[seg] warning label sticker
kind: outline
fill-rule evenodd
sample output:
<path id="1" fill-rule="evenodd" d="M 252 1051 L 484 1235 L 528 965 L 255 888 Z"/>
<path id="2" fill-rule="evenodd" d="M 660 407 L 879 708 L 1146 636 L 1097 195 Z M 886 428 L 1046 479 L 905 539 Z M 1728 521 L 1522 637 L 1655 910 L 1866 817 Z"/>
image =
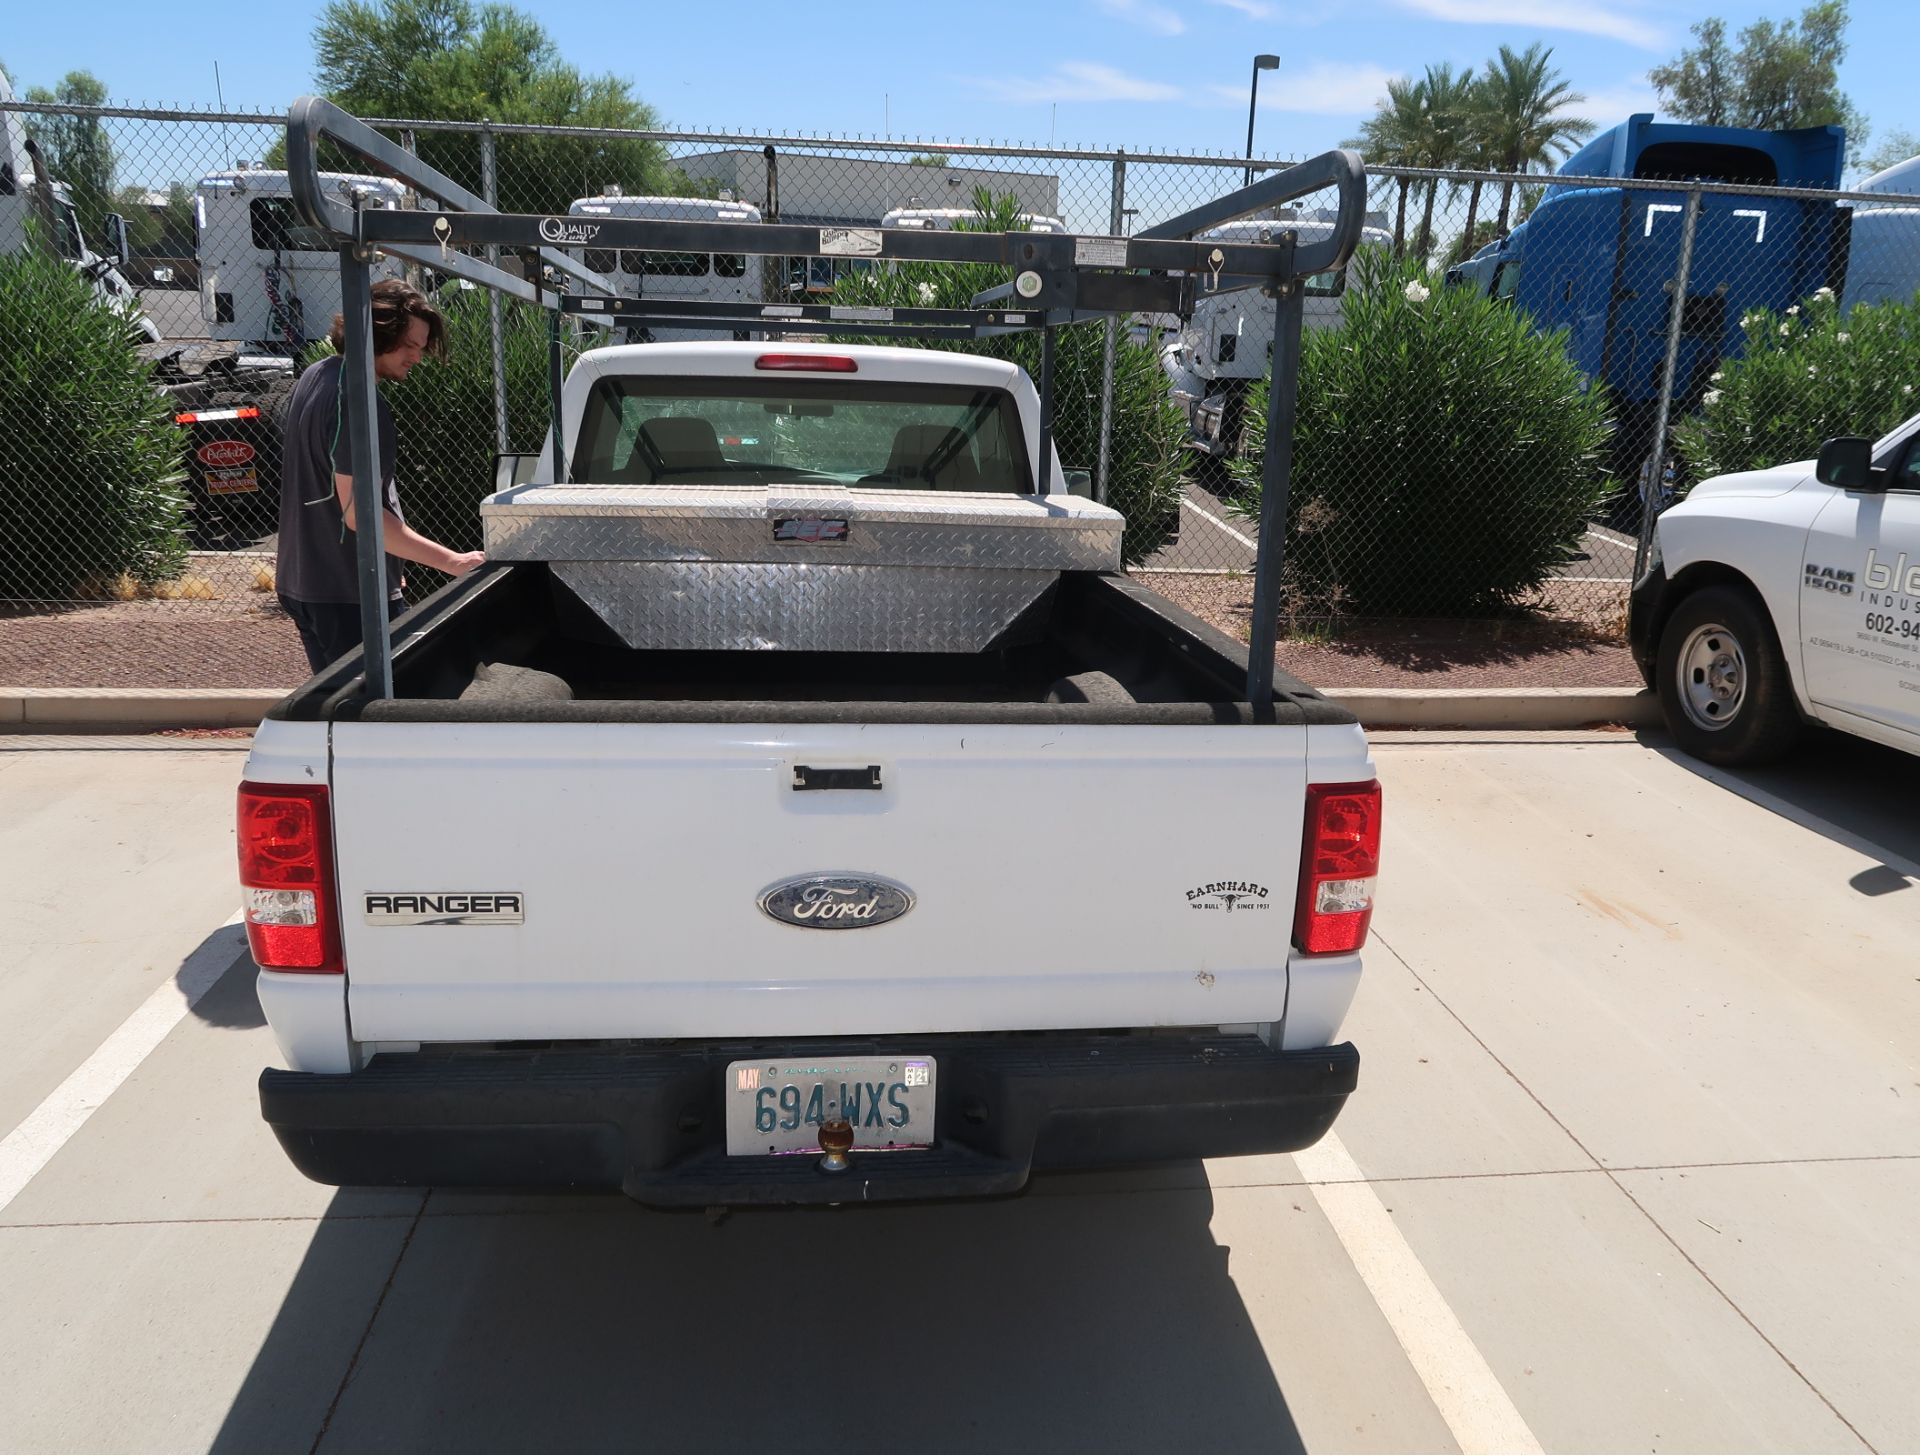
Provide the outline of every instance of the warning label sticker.
<path id="1" fill-rule="evenodd" d="M 1080 236 L 1075 240 L 1075 263 L 1081 266 L 1108 267 L 1125 267 L 1127 259 L 1127 240 L 1121 237 L 1099 236 Z"/>

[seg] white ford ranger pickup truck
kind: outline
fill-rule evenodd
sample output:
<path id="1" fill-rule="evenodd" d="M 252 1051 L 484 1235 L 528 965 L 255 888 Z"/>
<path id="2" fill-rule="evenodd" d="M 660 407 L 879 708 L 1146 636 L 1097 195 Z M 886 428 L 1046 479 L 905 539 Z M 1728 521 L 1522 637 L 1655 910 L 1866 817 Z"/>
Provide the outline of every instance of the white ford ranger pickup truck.
<path id="1" fill-rule="evenodd" d="M 1693 755 L 1719 764 L 1757 764 L 1779 758 L 1792 747 L 1804 723 L 1818 722 L 1907 752 L 1920 753 L 1920 415 L 1876 442 L 1852 436 L 1827 441 L 1818 459 L 1707 479 L 1658 518 L 1647 570 L 1633 588 L 1629 636 L 1635 655 L 1678 745 Z"/>
<path id="2" fill-rule="evenodd" d="M 1011 1194 L 1034 1170 L 1300 1150 L 1323 1136 L 1356 1084 L 1358 1053 L 1338 1035 L 1358 982 L 1379 855 L 1380 793 L 1366 741 L 1350 713 L 1284 676 L 1267 703 L 1248 705 L 1245 649 L 1122 575 L 1119 515 L 1072 492 L 1042 434 L 1034 385 L 1010 363 L 919 349 L 721 342 L 636 345 L 586 351 L 567 374 L 559 418 L 568 470 L 495 493 L 481 506 L 489 564 L 409 611 L 393 628 L 393 697 L 370 695 L 357 651 L 293 692 L 258 729 L 238 800 L 241 881 L 262 1004 L 287 1064 L 260 1077 L 262 1113 L 298 1168 L 327 1184 L 609 1189 L 664 1207 Z"/>

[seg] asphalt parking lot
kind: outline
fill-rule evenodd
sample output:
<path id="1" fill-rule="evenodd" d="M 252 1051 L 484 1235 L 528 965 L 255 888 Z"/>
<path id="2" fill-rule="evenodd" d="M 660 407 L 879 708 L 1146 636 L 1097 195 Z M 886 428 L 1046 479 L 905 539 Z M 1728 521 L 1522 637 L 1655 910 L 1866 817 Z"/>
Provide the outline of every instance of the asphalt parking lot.
<path id="1" fill-rule="evenodd" d="M 258 1121 L 253 1080 L 274 1057 L 233 915 L 231 814 L 243 743 L 0 737 L 0 1396 L 0 1451 L 822 1450 L 1811 1452 L 1920 1450 L 1920 1238 L 1920 760 L 1823 735 L 1792 765 L 1738 776 L 1690 765 L 1654 734 L 1377 734 L 1387 808 L 1386 864 L 1365 981 L 1346 1030 L 1364 1057 L 1360 1088 L 1329 1140 L 1301 1155 L 1043 1179 L 1016 1201 L 930 1207 L 669 1216 L 613 1200 L 334 1191 L 301 1180 Z"/>

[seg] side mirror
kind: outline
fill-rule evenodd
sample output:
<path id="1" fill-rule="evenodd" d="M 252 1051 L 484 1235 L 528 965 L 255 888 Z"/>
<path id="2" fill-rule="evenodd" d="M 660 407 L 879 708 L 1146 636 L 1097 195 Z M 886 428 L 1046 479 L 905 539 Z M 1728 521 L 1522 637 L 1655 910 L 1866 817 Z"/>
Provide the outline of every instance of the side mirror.
<path id="1" fill-rule="evenodd" d="M 1821 447 L 1816 458 L 1815 478 L 1822 483 L 1848 490 L 1878 491 L 1885 489 L 1885 474 L 1872 466 L 1872 442 L 1864 437 L 1842 436 L 1827 440 Z"/>
<path id="2" fill-rule="evenodd" d="M 129 264 L 130 248 L 127 224 L 123 216 L 116 213 L 109 213 L 103 218 L 108 251 L 120 268 L 125 269 Z"/>
<path id="3" fill-rule="evenodd" d="M 1091 470 L 1074 468 L 1062 468 L 1070 495 L 1093 499 L 1093 479 Z"/>
<path id="4" fill-rule="evenodd" d="M 536 472 L 541 456 L 536 454 L 497 454 L 494 458 L 494 488 L 497 493 L 528 483 Z"/>

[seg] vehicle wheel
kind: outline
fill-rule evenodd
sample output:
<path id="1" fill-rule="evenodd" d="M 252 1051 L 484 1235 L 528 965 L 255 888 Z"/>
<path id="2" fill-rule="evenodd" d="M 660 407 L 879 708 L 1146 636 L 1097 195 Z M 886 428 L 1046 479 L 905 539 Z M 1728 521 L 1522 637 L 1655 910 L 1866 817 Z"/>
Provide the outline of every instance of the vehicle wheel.
<path id="1" fill-rule="evenodd" d="M 1749 765 L 1770 762 L 1784 756 L 1797 738 L 1801 724 L 1788 673 L 1773 627 L 1760 603 L 1747 590 L 1715 585 L 1690 594 L 1676 607 L 1661 635 L 1656 682 L 1665 722 L 1679 746 L 1689 754 L 1719 765 Z"/>

